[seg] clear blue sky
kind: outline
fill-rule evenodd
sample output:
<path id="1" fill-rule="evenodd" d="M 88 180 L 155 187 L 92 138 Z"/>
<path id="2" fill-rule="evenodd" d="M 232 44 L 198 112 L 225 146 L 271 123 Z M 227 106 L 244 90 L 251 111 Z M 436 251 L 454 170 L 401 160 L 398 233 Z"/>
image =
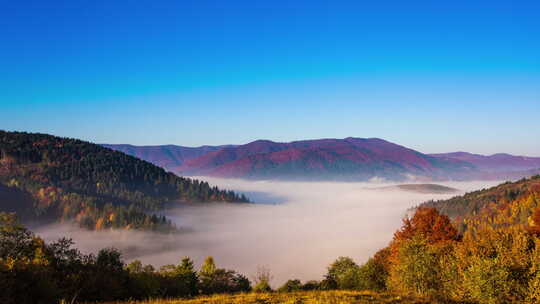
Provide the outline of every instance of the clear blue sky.
<path id="1" fill-rule="evenodd" d="M 442 152 L 462 150 L 480 153 L 504 152 L 540 156 L 540 1 L 190 1 L 0 1 L 0 129 L 42 132 L 105 143 L 202 145 L 209 144 L 243 143 L 262 138 L 280 141 L 328 137 L 379 137 L 425 152 Z"/>

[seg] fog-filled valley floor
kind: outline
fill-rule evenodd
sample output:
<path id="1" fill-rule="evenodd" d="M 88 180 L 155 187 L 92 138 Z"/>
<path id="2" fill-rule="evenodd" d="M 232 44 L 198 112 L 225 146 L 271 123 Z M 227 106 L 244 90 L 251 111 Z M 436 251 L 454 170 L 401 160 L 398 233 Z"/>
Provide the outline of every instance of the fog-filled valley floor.
<path id="1" fill-rule="evenodd" d="M 83 252 L 92 252 L 104 247 L 115 247 L 121 250 L 127 261 L 135 259 L 158 267 L 165 264 L 176 264 L 184 256 L 190 256 L 199 265 L 206 256 L 213 256 L 219 267 L 234 269 L 251 277 L 260 265 L 269 268 L 274 276 L 273 285 L 278 285 L 288 279 L 297 278 L 302 280 L 321 279 L 328 265 L 339 256 L 350 256 L 359 263 L 364 262 L 379 249 L 387 245 L 396 229 L 400 227 L 402 218 L 410 207 L 431 199 L 445 199 L 466 192 L 495 185 L 499 182 L 448 182 L 439 184 L 458 189 L 458 193 L 421 193 L 390 187 L 394 184 L 367 183 L 252 181 L 209 178 L 203 177 L 212 184 L 247 194 L 257 204 L 211 204 L 185 205 L 165 213 L 183 232 L 175 234 L 163 234 L 125 230 L 87 231 L 64 223 L 38 228 L 36 233 L 49 241 L 64 236 L 72 238 Z"/>

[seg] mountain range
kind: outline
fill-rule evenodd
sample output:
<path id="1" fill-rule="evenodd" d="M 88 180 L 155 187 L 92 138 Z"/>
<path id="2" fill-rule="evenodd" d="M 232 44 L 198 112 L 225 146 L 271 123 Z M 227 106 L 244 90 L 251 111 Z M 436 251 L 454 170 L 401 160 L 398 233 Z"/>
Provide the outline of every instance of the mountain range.
<path id="1" fill-rule="evenodd" d="M 209 176 L 231 178 L 260 179 L 341 180 L 368 180 L 372 178 L 381 178 L 391 180 L 403 180 L 413 178 L 423 180 L 519 178 L 540 172 L 540 157 L 528 157 L 499 154 L 487 156 L 462 152 L 435 154 L 425 154 L 406 147 L 377 138 L 357 138 L 349 137 L 342 139 L 326 139 L 306 140 L 283 143 L 266 140 L 259 140 L 243 145 L 236 145 L 189 147 L 171 145 L 159 146 L 105 145 L 105 146 L 146 160 L 177 174 L 192 176 Z"/>
<path id="2" fill-rule="evenodd" d="M 125 153 L 152 163 L 156 165 L 170 170 L 183 164 L 183 162 L 223 148 L 234 147 L 233 145 L 215 146 L 188 147 L 173 145 L 143 146 L 136 146 L 127 144 L 111 145 L 105 144 L 101 146 Z"/>
<path id="3" fill-rule="evenodd" d="M 504 153 L 499 153 L 487 156 L 485 155 L 474 154 L 465 152 L 454 152 L 452 153 L 429 154 L 432 156 L 444 159 L 455 159 L 471 163 L 479 169 L 485 171 L 498 172 L 530 170 L 540 168 L 540 157 L 517 156 Z"/>

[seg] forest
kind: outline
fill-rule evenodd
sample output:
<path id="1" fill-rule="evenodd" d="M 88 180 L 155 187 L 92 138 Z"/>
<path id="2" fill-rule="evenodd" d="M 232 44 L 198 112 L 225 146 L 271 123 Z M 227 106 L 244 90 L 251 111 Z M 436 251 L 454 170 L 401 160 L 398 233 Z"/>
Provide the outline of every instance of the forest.
<path id="1" fill-rule="evenodd" d="M 393 303 L 478 303 L 482 304 L 517 303 L 540 303 L 540 175 L 512 183 L 508 183 L 448 200 L 461 202 L 482 192 L 482 197 L 493 198 L 472 214 L 466 214 L 454 220 L 435 208 L 420 205 L 411 216 L 404 218 L 401 228 L 396 231 L 391 242 L 362 265 L 347 257 L 339 257 L 327 268 L 327 272 L 321 280 L 304 282 L 292 278 L 277 288 L 272 288 L 270 269 L 262 268 L 252 280 L 233 270 L 218 268 L 213 258 L 209 256 L 197 271 L 191 259 L 179 257 L 178 265 L 166 265 L 158 269 L 135 260 L 128 264 L 123 261 L 121 253 L 113 248 L 101 249 L 96 255 L 80 253 L 67 238 L 48 244 L 18 223 L 14 214 L 2 213 L 0 217 L 0 288 L 5 291 L 0 297 L 1 303 L 51 303 L 63 300 L 69 303 L 82 302 L 158 298 L 190 298 L 214 294 L 260 293 L 267 297 L 282 298 L 282 293 L 296 293 L 303 297 L 313 291 L 313 296 L 326 297 L 318 292 L 329 290 L 361 291 L 370 293 L 345 293 L 341 295 L 359 299 L 365 296 L 394 299 Z M 522 189 L 512 200 L 505 200 L 507 189 Z M 418 299 L 411 302 L 400 302 L 395 299 Z M 262 301 L 237 303 L 276 303 Z M 460 225 L 465 228 L 462 233 L 457 229 Z"/>
<path id="2" fill-rule="evenodd" d="M 332 277 L 339 288 L 365 289 L 395 292 L 401 294 L 412 295 L 444 303 L 448 302 L 497 304 L 501 303 L 540 303 L 540 175 L 516 182 L 508 182 L 495 187 L 473 192 L 444 201 L 430 202 L 419 206 L 411 217 L 405 217 L 401 228 L 395 232 L 393 239 L 388 246 L 379 251 L 363 265 L 357 267 L 352 260 L 345 258 L 338 262 L 345 265 L 348 270 Z M 452 215 L 454 219 L 449 218 L 445 213 Z"/>
<path id="3" fill-rule="evenodd" d="M 42 134 L 0 131 L 0 198 L 2 202 L 0 211 L 16 212 L 21 220 L 60 221 L 74 221 L 83 227 L 91 229 L 118 228 L 160 230 L 176 229 L 165 217 L 156 215 L 156 211 L 171 207 L 182 202 L 250 202 L 245 196 L 229 191 L 211 187 L 208 183 L 194 179 L 179 177 L 152 164 L 128 155 L 84 141 Z"/>
<path id="4" fill-rule="evenodd" d="M 534 193 L 540 192 L 540 185 L 539 174 L 530 178 L 526 178 L 513 182 L 506 182 L 495 187 L 474 191 L 461 196 L 457 196 L 447 200 L 431 201 L 420 204 L 421 207 L 435 208 L 440 212 L 451 218 L 457 226 L 458 230 L 462 232 L 467 229 L 467 225 L 473 220 L 493 220 L 494 216 L 502 210 L 510 210 L 511 205 L 518 201 L 534 199 Z M 513 223 L 527 224 L 527 219 L 531 210 L 525 208 L 531 207 L 529 203 L 528 205 L 523 205 L 519 217 L 513 219 Z"/>

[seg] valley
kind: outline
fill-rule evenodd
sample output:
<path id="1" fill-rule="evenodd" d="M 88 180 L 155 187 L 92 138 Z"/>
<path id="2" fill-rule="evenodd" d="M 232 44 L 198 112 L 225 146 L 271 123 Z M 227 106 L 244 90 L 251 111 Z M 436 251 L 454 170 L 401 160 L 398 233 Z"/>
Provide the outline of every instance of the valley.
<path id="1" fill-rule="evenodd" d="M 504 295 L 477 293 L 483 288 L 480 279 L 468 277 L 470 273 L 486 275 L 472 263 L 495 263 L 484 256 L 482 246 L 491 246 L 490 242 L 501 242 L 500 247 L 488 249 L 503 257 L 514 250 L 520 250 L 520 261 L 505 260 L 492 271 L 508 271 L 508 267 L 520 267 L 522 273 L 533 270 L 535 251 L 519 247 L 522 243 L 500 239 L 496 235 L 501 234 L 536 242 L 540 218 L 538 207 L 539 176 L 504 183 L 492 180 L 441 180 L 436 183 L 391 181 L 383 178 L 372 178 L 367 181 L 246 179 L 206 176 L 180 177 L 148 162 L 91 143 L 41 134 L 3 132 L 0 165 L 0 242 L 0 261 L 14 261 L 15 264 L 0 262 L 0 273 L 32 273 L 34 268 L 47 273 L 74 275 L 65 290 L 60 287 L 50 289 L 73 299 L 78 298 L 77 284 L 85 285 L 83 297 L 88 300 L 124 299 L 130 296 L 199 296 L 224 292 L 230 294 L 252 290 L 258 293 L 197 298 L 190 303 L 279 303 L 286 301 L 325 303 L 335 301 L 385 303 L 421 303 L 431 299 L 449 301 L 472 298 L 478 303 L 488 303 L 489 299 L 506 299 Z M 34 281 L 44 285 L 39 276 L 23 281 L 17 277 L 10 278 L 22 286 Z M 112 281 L 113 285 L 106 287 L 95 281 L 80 281 L 79 277 Z M 455 295 L 457 286 L 444 284 L 462 284 L 472 294 Z M 529 287 L 518 294 L 523 299 L 537 297 Z M 457 259 L 469 268 L 456 271 L 453 259 Z M 17 223 L 17 215 L 31 227 L 33 233 Z M 10 248 L 20 248 L 25 259 L 18 259 Z M 533 284 L 537 279 L 536 275 L 521 278 Z M 492 283 L 487 287 L 497 291 L 501 286 Z M 522 286 L 503 277 L 501 282 Z M 435 284 L 433 288 L 417 284 Z"/>
<path id="2" fill-rule="evenodd" d="M 540 304 L 540 1 L 501 0 L 491 1 L 196 1 L 2 1 L 0 15 L 0 304 Z"/>
<path id="3" fill-rule="evenodd" d="M 238 193 L 253 193 L 250 199 L 257 203 L 259 197 L 278 197 L 282 199 L 278 204 L 251 204 L 247 205 L 227 204 L 190 204 L 167 210 L 164 214 L 181 232 L 175 235 L 156 235 L 142 231 L 86 231 L 67 225 L 45 227 L 35 231 L 47 240 L 52 241 L 62 234 L 75 240 L 79 249 L 91 253 L 93 249 L 112 246 L 121 249 L 128 261 L 138 259 L 145 263 L 159 266 L 176 262 L 181 256 L 189 256 L 198 264 L 210 253 L 218 263 L 252 276 L 260 265 L 270 268 L 274 277 L 273 284 L 279 285 L 293 276 L 304 281 L 320 278 L 324 273 L 326 265 L 338 256 L 349 256 L 360 262 L 364 261 L 390 240 L 408 209 L 426 201 L 446 199 L 462 193 L 498 184 L 495 182 L 456 182 L 444 183 L 446 189 L 459 189 L 459 192 L 442 193 L 438 192 L 413 192 L 399 188 L 399 184 L 354 182 L 316 182 L 254 181 L 205 177 L 209 183 L 225 189 L 231 189 Z"/>

